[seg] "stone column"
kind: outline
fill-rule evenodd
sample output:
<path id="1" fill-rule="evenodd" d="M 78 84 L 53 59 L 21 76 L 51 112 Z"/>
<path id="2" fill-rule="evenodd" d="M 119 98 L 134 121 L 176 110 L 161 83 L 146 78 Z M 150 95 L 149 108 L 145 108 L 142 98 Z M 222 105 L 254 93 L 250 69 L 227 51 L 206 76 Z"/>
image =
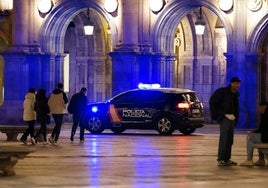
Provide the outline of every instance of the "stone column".
<path id="1" fill-rule="evenodd" d="M 258 112 L 257 111 L 258 105 L 260 101 L 258 99 L 258 54 L 247 54 L 246 56 L 245 67 L 247 71 L 247 77 L 246 75 L 244 82 L 243 80 L 245 87 L 245 99 L 246 97 L 245 103 L 247 111 L 246 114 L 247 114 L 245 128 L 255 128 L 258 126 L 257 122 L 257 116 Z"/>
<path id="2" fill-rule="evenodd" d="M 237 0 L 239 1 L 235 1 L 234 9 L 234 34 L 233 41 L 229 41 L 227 42 L 232 42 L 233 46 L 233 58 L 232 65 L 228 67 L 228 61 L 227 64 L 227 76 L 228 74 L 229 78 L 226 80 L 228 84 L 230 80 L 230 77 L 235 76 L 238 76 L 241 80 L 241 85 L 239 89 L 240 93 L 239 101 L 240 103 L 240 112 L 239 119 L 237 127 L 242 128 L 246 126 L 247 122 L 247 112 L 248 110 L 246 105 L 248 98 L 247 100 L 246 95 L 247 91 L 246 88 L 247 82 L 246 84 L 245 80 L 247 76 L 247 71 L 245 68 L 246 41 L 247 31 L 247 10 L 247 5 L 248 1 L 247 1 Z"/>
<path id="3" fill-rule="evenodd" d="M 13 15 L 13 46 L 17 46 L 26 45 L 28 42 L 28 38 L 29 20 L 29 0 L 16 0 L 12 2 L 14 3 L 14 9 L 12 13 Z"/>
<path id="4" fill-rule="evenodd" d="M 140 80 L 138 74 L 142 66 L 138 64 L 139 49 L 138 42 L 138 33 L 139 11 L 139 3 L 143 3 L 139 0 L 122 0 L 122 22 L 120 23 L 121 27 L 120 29 L 122 34 L 120 43 L 116 45 L 115 51 L 108 54 L 112 57 L 113 65 L 113 72 L 112 76 L 113 84 L 113 95 L 118 93 L 127 89 L 136 88 Z"/>
<path id="5" fill-rule="evenodd" d="M 49 93 L 50 89 L 49 87 L 50 81 L 48 78 L 50 78 L 50 66 L 49 55 L 41 54 L 38 44 L 33 45 L 30 40 L 32 33 L 31 29 L 33 25 L 33 20 L 30 16 L 33 11 L 31 5 L 32 1 L 28 0 L 14 0 L 14 9 L 12 13 L 13 19 L 12 27 L 13 33 L 13 37 L 12 44 L 11 48 L 2 53 L 4 60 L 4 102 L 0 109 L 0 124 L 25 124 L 22 120 L 23 109 L 22 106 L 25 94 L 27 93 L 28 89 L 32 87 L 37 89 L 41 88 L 45 88 Z"/>
<path id="6" fill-rule="evenodd" d="M 122 44 L 121 48 L 123 48 L 128 51 L 138 51 L 138 27 L 139 13 L 138 15 L 139 9 L 139 0 L 122 0 Z"/>

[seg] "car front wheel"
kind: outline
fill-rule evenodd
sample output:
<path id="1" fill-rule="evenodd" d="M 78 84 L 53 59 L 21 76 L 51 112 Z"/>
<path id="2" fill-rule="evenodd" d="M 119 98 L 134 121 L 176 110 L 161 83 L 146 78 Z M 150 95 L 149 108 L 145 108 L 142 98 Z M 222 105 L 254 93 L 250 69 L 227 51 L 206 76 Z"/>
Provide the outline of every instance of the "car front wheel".
<path id="1" fill-rule="evenodd" d="M 167 115 L 160 115 L 162 116 L 158 116 L 155 120 L 154 123 L 156 127 L 156 130 L 162 135 L 170 135 L 172 134 L 174 130 L 174 126 L 173 121 L 171 117 Z"/>
<path id="2" fill-rule="evenodd" d="M 103 132 L 104 129 L 102 124 L 103 124 L 101 120 L 102 119 L 100 119 L 97 117 L 90 117 L 88 121 L 88 123 L 87 130 L 92 133 L 94 134 L 98 134 Z"/>

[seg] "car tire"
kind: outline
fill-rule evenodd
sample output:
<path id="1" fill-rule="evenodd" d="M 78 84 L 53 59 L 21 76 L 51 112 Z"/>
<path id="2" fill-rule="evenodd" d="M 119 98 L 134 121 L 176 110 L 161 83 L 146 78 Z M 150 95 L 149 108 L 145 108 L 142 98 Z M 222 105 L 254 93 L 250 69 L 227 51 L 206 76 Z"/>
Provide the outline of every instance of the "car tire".
<path id="1" fill-rule="evenodd" d="M 186 135 L 190 135 L 192 133 L 196 130 L 196 128 L 192 128 L 191 127 L 187 128 L 179 128 L 179 130 L 182 134 Z"/>
<path id="2" fill-rule="evenodd" d="M 113 127 L 112 126 L 111 131 L 116 134 L 120 134 L 126 130 L 124 127 Z"/>
<path id="3" fill-rule="evenodd" d="M 174 131 L 174 126 L 173 119 L 168 115 L 161 115 L 157 117 L 156 117 L 154 121 L 154 126 L 155 124 L 156 130 L 160 133 L 158 134 L 165 135 L 171 135 Z"/>
<path id="4" fill-rule="evenodd" d="M 96 117 L 90 117 L 88 120 L 88 124 L 86 129 L 93 134 L 99 134 L 103 132 L 104 131 L 103 124 L 103 123 L 100 118 Z"/>

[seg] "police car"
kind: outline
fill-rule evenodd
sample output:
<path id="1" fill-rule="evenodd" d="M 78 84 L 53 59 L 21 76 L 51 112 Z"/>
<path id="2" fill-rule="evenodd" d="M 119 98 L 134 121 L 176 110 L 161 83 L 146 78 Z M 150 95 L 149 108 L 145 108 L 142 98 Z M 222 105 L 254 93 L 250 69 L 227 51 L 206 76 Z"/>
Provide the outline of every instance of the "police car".
<path id="1" fill-rule="evenodd" d="M 191 90 L 174 88 L 147 88 L 143 89 L 134 89 L 123 92 L 112 98 L 106 102 L 90 104 L 88 105 L 87 116 L 88 124 L 86 128 L 89 131 L 94 134 L 102 133 L 105 129 L 109 129 L 118 134 L 123 132 L 127 129 L 146 129 L 157 130 L 162 135 L 171 135 L 175 130 L 179 130 L 183 134 L 188 135 L 194 132 L 198 128 L 202 127 L 204 121 L 203 110 L 203 106 L 195 94 L 195 92 Z"/>

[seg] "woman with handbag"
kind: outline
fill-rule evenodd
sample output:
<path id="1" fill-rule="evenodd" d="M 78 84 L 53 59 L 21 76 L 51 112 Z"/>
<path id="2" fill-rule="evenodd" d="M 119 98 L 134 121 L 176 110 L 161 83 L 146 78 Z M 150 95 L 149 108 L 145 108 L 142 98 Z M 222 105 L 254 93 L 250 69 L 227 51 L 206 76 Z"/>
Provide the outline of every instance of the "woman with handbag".
<path id="1" fill-rule="evenodd" d="M 46 96 L 46 90 L 44 89 L 39 89 L 36 95 L 35 109 L 37 116 L 37 122 L 39 122 L 41 126 L 37 133 L 36 132 L 35 138 L 36 144 L 37 142 L 37 138 L 40 134 L 44 137 L 43 138 L 44 143 L 47 143 L 47 133 L 46 133 L 47 128 L 47 124 L 51 123 L 50 122 L 50 114 L 49 116 L 50 110 L 48 104 L 48 100 Z"/>

